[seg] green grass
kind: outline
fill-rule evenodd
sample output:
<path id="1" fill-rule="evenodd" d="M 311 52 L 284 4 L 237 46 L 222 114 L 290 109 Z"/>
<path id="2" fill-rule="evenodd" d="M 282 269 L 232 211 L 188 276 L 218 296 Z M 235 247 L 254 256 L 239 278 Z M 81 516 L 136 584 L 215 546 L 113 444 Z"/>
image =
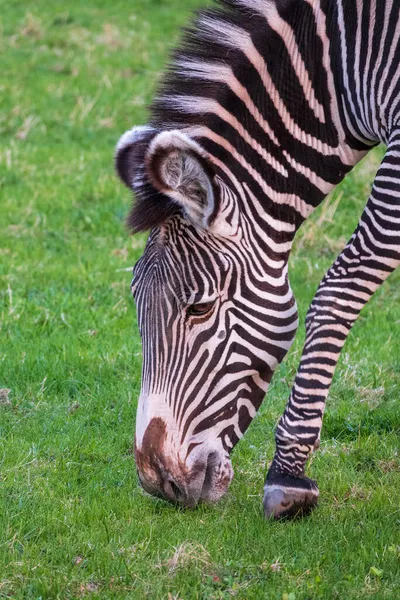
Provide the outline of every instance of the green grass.
<path id="1" fill-rule="evenodd" d="M 162 0 L 89 0 L 85 2 L 0 0 L 0 388 L 10 389 L 8 405 L 4 391 L 0 406 L 0 598 L 27 599 L 113 598 L 218 599 L 227 598 L 288 600 L 398 598 L 400 578 L 400 478 L 399 474 L 400 382 L 400 276 L 395 273 L 361 315 L 345 347 L 330 395 L 320 451 L 313 457 L 309 472 L 320 481 L 321 505 L 308 520 L 288 523 L 264 522 L 261 511 L 263 479 L 274 449 L 273 430 L 288 397 L 304 337 L 302 327 L 289 357 L 276 374 L 264 406 L 232 457 L 236 475 L 228 495 L 217 506 L 202 506 L 193 511 L 181 511 L 145 495 L 138 486 L 132 451 L 136 401 L 140 385 L 140 344 L 129 287 L 131 267 L 143 249 L 145 237 L 128 238 L 123 222 L 131 199 L 113 175 L 113 148 L 120 134 L 133 125 L 142 123 L 161 68 L 190 9 L 200 1 Z M 321 277 L 351 233 L 363 208 L 382 150 L 377 150 L 340 188 L 301 231 L 291 262 L 291 276 L 302 318 Z"/>

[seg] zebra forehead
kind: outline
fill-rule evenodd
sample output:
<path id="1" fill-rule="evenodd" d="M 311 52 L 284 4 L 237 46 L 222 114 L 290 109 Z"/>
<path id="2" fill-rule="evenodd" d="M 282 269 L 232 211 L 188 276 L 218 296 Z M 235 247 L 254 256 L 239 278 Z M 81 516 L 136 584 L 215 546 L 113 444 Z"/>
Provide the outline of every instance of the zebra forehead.
<path id="1" fill-rule="evenodd" d="M 212 254 L 203 248 L 203 253 L 191 246 L 184 249 L 181 244 L 171 248 L 165 240 L 156 250 L 146 249 L 143 255 L 136 265 L 132 285 L 132 291 L 140 310 L 146 305 L 145 318 L 157 313 L 158 307 L 165 306 L 166 301 L 169 305 L 170 309 L 177 308 L 183 304 L 199 302 L 205 297 L 209 298 L 219 293 L 220 289 L 225 285 L 226 274 L 229 270 L 229 262 L 222 253 L 216 252 Z M 171 240 L 172 244 L 176 240 Z"/>
<path id="2" fill-rule="evenodd" d="M 151 231 L 143 256 L 149 263 L 174 264 L 177 269 L 182 269 L 189 264 L 193 264 L 199 266 L 199 261 L 209 260 L 213 258 L 218 259 L 223 262 L 223 257 L 226 253 L 228 248 L 226 244 L 224 246 L 217 240 L 213 234 L 195 227 L 178 215 L 169 218 L 163 225 Z"/>

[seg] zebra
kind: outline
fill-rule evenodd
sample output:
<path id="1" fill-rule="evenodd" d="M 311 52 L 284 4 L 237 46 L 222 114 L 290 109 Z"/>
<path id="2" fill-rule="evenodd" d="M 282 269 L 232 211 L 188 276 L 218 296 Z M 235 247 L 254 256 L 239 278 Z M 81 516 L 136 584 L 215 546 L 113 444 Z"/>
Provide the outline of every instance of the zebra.
<path id="1" fill-rule="evenodd" d="M 294 339 L 298 325 L 297 307 L 288 278 L 288 261 L 295 234 L 306 219 L 348 172 L 379 142 L 388 146 L 356 230 L 320 283 L 305 320 L 306 340 L 286 409 L 275 430 L 276 450 L 265 481 L 263 506 L 266 517 L 275 519 L 307 514 L 318 504 L 318 484 L 304 474 L 307 460 L 318 447 L 325 404 L 341 349 L 360 311 L 400 261 L 400 2 L 396 0 L 216 0 L 214 5 L 199 12 L 174 55 L 151 108 L 150 124 L 128 130 L 117 144 L 115 162 L 120 179 L 133 191 L 136 199 L 127 221 L 132 232 L 150 231 L 145 250 L 134 269 L 132 292 L 136 302 L 143 352 L 142 381 L 136 419 L 135 456 L 140 483 L 147 492 L 186 506 L 218 501 L 226 492 L 233 476 L 230 454 L 258 411 L 277 365 L 283 360 Z"/>

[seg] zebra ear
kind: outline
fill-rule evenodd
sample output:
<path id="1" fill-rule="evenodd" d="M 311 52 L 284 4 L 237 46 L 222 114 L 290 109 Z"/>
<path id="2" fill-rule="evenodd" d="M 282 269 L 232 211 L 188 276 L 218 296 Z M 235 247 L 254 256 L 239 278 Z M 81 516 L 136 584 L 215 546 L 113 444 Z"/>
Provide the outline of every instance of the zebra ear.
<path id="1" fill-rule="evenodd" d="M 177 212 L 178 207 L 175 202 L 165 195 L 157 191 L 150 181 L 145 167 L 146 155 L 152 140 L 156 137 L 159 131 L 150 126 L 138 126 L 124 133 L 117 144 L 115 156 L 115 165 L 117 173 L 126 186 L 134 192 L 135 200 L 127 219 L 127 225 L 132 233 L 149 230 L 162 224 L 173 214 Z"/>
<path id="2" fill-rule="evenodd" d="M 157 131 L 149 126 L 136 126 L 123 134 L 119 140 L 116 148 L 115 157 L 115 165 L 117 173 L 127 187 L 134 190 L 140 178 L 142 169 L 140 164 L 143 163 L 145 153 L 152 138 L 156 135 Z"/>
<path id="3" fill-rule="evenodd" d="M 216 191 L 212 183 L 214 175 L 212 166 L 201 146 L 179 130 L 160 132 L 154 137 L 149 146 L 145 159 L 145 165 L 148 177 L 155 189 L 175 201 L 182 209 L 186 218 L 198 227 L 207 228 L 216 209 Z"/>

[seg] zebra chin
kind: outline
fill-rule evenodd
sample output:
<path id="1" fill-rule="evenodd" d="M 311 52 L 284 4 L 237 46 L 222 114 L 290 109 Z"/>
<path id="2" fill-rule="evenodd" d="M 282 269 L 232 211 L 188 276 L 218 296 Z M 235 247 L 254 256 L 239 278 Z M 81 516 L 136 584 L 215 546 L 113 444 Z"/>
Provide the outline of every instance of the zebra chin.
<path id="1" fill-rule="evenodd" d="M 211 448 L 205 444 L 201 444 L 185 459 L 181 457 L 187 453 L 182 447 L 177 449 L 171 441 L 166 422 L 160 417 L 154 417 L 150 420 L 139 445 L 137 436 L 135 444 L 135 456 L 137 469 L 140 482 L 144 490 L 150 494 L 187 507 L 195 507 L 199 502 L 214 503 L 220 500 L 226 493 L 233 477 L 233 469 L 229 458 L 222 449 Z"/>

